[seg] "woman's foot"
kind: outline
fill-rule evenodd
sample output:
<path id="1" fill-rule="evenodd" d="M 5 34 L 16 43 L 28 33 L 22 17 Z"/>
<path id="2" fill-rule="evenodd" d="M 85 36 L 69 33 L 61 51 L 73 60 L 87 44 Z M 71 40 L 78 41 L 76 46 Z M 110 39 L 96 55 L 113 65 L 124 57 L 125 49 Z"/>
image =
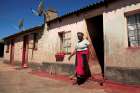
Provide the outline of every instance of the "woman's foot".
<path id="1" fill-rule="evenodd" d="M 73 85 L 77 85 L 78 84 L 76 80 L 75 82 L 74 80 Z"/>

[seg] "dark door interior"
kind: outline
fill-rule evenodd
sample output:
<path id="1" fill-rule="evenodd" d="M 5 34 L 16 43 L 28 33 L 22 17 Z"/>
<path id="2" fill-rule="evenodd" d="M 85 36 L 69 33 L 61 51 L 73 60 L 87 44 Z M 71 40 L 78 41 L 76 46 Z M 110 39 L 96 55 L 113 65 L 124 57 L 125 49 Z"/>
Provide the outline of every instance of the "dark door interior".
<path id="1" fill-rule="evenodd" d="M 0 43 L 0 57 L 3 57 L 4 53 L 4 43 Z"/>
<path id="2" fill-rule="evenodd" d="M 96 53 L 96 55 L 99 61 L 100 67 L 101 65 L 102 75 L 104 75 L 104 42 L 103 37 L 104 39 L 103 34 L 103 16 L 101 15 L 99 16 L 97 16 L 90 19 L 87 19 L 87 26 L 89 34 L 90 37 L 94 48 Z"/>

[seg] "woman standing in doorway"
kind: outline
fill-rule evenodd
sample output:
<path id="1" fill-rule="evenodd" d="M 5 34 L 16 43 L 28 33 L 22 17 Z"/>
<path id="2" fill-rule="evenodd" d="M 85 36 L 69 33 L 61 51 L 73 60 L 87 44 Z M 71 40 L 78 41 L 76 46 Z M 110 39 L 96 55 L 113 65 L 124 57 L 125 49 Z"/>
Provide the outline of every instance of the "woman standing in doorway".
<path id="1" fill-rule="evenodd" d="M 83 84 L 90 76 L 91 78 L 91 74 L 88 63 L 88 57 L 89 51 L 88 50 L 89 44 L 88 40 L 87 40 L 83 38 L 84 36 L 85 35 L 81 32 L 78 32 L 77 35 L 79 41 L 77 42 L 75 50 L 71 54 L 68 59 L 70 60 L 72 56 L 76 54 L 75 70 L 75 75 L 77 79 L 75 83 L 76 84 L 81 85 L 79 84 Z"/>

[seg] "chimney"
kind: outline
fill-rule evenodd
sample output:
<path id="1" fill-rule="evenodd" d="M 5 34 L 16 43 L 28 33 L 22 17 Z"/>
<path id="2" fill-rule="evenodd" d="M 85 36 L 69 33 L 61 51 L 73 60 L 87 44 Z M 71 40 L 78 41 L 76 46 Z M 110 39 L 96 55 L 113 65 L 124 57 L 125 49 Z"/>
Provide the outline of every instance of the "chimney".
<path id="1" fill-rule="evenodd" d="M 48 9 L 45 13 L 46 18 L 46 22 L 47 22 L 54 19 L 58 17 L 58 14 L 56 10 L 52 9 Z"/>

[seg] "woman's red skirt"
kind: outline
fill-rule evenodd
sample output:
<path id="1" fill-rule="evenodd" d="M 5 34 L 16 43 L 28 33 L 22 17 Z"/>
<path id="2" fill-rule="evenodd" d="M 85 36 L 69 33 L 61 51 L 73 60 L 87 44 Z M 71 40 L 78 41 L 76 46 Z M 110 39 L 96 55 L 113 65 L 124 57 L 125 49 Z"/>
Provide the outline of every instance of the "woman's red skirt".
<path id="1" fill-rule="evenodd" d="M 89 77 L 91 76 L 91 73 L 89 67 L 88 61 L 88 57 L 89 51 L 87 50 L 83 50 L 85 51 L 77 51 L 76 54 L 76 64 L 75 65 L 76 75 L 80 76 Z"/>

